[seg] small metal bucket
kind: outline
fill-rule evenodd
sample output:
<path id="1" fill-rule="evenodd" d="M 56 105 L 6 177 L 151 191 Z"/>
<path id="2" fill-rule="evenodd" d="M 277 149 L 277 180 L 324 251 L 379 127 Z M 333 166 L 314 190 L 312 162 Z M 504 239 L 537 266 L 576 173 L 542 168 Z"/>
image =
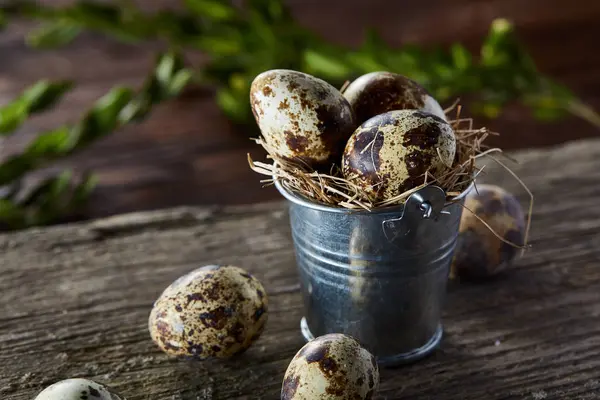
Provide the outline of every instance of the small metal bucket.
<path id="1" fill-rule="evenodd" d="M 353 336 L 375 355 L 381 365 L 396 365 L 417 360 L 427 355 L 436 348 L 442 337 L 441 313 L 445 297 L 449 269 L 457 239 L 464 198 L 471 186 L 451 202 L 447 202 L 445 192 L 437 186 L 428 186 L 410 196 L 404 205 L 370 211 L 357 211 L 315 203 L 287 190 L 277 181 L 276 187 L 289 203 L 291 228 L 304 303 L 304 316 L 301 321 L 301 330 L 306 340 L 330 333 L 343 333 Z"/>

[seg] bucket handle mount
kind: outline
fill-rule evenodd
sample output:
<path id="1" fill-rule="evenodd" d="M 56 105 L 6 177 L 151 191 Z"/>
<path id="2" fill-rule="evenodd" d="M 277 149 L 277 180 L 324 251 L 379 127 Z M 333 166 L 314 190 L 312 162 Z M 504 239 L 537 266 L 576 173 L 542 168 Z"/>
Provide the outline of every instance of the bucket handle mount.
<path id="1" fill-rule="evenodd" d="M 397 218 L 389 219 L 382 222 L 382 226 L 385 235 L 388 240 L 393 241 L 399 236 L 406 236 L 412 231 L 411 227 L 415 227 L 423 219 L 430 219 L 437 220 L 440 214 L 449 214 L 449 212 L 443 210 L 446 200 L 446 194 L 440 187 L 431 185 L 423 188 L 414 193 L 407 199 L 401 216 Z"/>

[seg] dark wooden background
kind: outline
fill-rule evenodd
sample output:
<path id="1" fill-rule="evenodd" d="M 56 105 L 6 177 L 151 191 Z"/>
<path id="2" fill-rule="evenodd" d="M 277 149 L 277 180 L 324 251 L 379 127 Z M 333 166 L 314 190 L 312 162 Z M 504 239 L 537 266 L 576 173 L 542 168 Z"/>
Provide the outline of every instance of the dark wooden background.
<path id="1" fill-rule="evenodd" d="M 179 205 L 252 203 L 279 197 L 273 188 L 262 189 L 258 181 L 260 177 L 249 170 L 245 159 L 246 153 L 261 154 L 245 133 L 231 126 L 215 106 L 210 95 L 200 93 L 161 105 L 151 119 L 141 125 L 122 130 L 56 167 L 72 166 L 79 171 L 90 168 L 99 174 L 101 184 L 90 205 L 89 216 L 100 216 L 136 210 L 145 210 Z M 600 111 L 600 54 L 597 43 L 600 33 L 600 0 L 434 0 L 372 1 L 348 0 L 288 0 L 300 22 L 331 39 L 342 43 L 359 44 L 365 26 L 376 26 L 391 43 L 398 45 L 408 42 L 427 44 L 462 41 L 472 50 L 477 49 L 492 20 L 497 17 L 507 17 L 515 23 L 520 36 L 543 72 L 572 88 L 584 100 Z M 43 77 L 77 79 L 79 85 L 54 112 L 33 119 L 0 150 L 3 157 L 20 148 L 38 131 L 77 119 L 90 104 L 116 83 L 139 85 L 153 61 L 154 45 L 132 47 L 88 34 L 67 48 L 59 51 L 34 52 L 24 47 L 22 35 L 28 26 L 19 24 L 0 34 L 0 105 L 25 86 Z M 574 139 L 598 135 L 598 130 L 573 117 L 552 125 L 536 122 L 520 106 L 510 106 L 497 121 L 478 121 L 503 135 L 492 143 L 507 149 L 552 145 Z M 162 7 L 176 2 L 163 0 L 152 2 L 152 7 Z M 60 4 L 68 1 L 46 0 L 46 4 Z"/>

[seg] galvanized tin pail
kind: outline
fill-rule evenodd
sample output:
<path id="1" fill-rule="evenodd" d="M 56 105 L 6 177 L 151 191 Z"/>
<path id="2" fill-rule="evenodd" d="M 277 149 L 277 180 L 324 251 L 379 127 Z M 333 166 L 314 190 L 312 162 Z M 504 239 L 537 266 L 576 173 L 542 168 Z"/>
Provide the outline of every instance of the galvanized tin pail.
<path id="1" fill-rule="evenodd" d="M 375 355 L 381 365 L 396 365 L 420 359 L 435 349 L 442 338 L 441 312 L 445 297 L 450 264 L 457 239 L 464 198 L 473 185 L 451 202 L 447 202 L 445 192 L 438 187 L 428 186 L 410 196 L 404 205 L 371 211 L 357 211 L 315 203 L 286 189 L 277 181 L 276 187 L 289 203 L 291 228 L 304 303 L 304 316 L 301 322 L 301 329 L 306 340 L 329 333 L 343 333 L 353 336 Z"/>

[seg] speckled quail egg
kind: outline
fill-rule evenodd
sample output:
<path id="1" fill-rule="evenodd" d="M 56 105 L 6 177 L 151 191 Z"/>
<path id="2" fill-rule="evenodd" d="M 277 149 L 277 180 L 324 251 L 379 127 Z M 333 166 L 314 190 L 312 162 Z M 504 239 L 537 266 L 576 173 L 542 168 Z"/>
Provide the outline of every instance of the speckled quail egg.
<path id="1" fill-rule="evenodd" d="M 480 184 L 468 193 L 461 219 L 458 238 L 451 270 L 451 277 L 479 279 L 491 277 L 506 269 L 520 250 L 502 241 L 493 234 L 475 215 L 482 219 L 498 234 L 506 240 L 520 246 L 524 245 L 524 236 L 526 223 L 524 213 L 518 201 L 514 196 L 498 186 Z"/>
<path id="2" fill-rule="evenodd" d="M 282 387 L 281 400 L 314 400 L 371 399 L 376 391 L 379 383 L 379 370 L 374 356 L 365 349 L 352 337 L 341 334 L 327 334 L 308 342 L 293 358 L 286 371 Z"/>
<path id="3" fill-rule="evenodd" d="M 446 121 L 446 116 L 440 104 L 418 83 L 404 76 L 389 72 L 379 71 L 366 74 L 356 79 L 344 90 L 343 95 L 349 102 L 354 112 L 358 125 L 375 116 L 392 110 L 415 109 L 433 114 Z"/>
<path id="4" fill-rule="evenodd" d="M 234 266 L 224 266 L 210 265 L 195 270 L 181 277 L 167 287 L 156 301 L 149 317 L 149 328 L 152 339 L 165 353 L 176 356 L 186 356 L 198 359 L 217 358 L 229 358 L 246 350 L 263 332 L 267 320 L 268 300 L 262 284 L 254 277 L 241 268 Z"/>
<path id="5" fill-rule="evenodd" d="M 321 79 L 297 71 L 277 69 L 264 72 L 257 76 L 251 85 L 250 98 L 252 110 L 265 142 L 271 147 L 276 155 L 285 159 L 296 161 L 313 169 L 329 172 L 333 163 L 338 163 L 346 142 L 357 126 L 350 105 L 337 89 Z"/>
<path id="6" fill-rule="evenodd" d="M 425 173 L 428 172 L 438 178 L 452 166 L 456 150 L 456 140 L 452 127 L 446 122 L 433 114 L 414 110 L 396 110 L 378 115 L 366 121 L 353 133 L 346 146 L 343 157 L 342 168 L 345 178 L 356 184 L 372 201 L 380 201 L 392 198 L 425 182 Z"/>
<path id="7" fill-rule="evenodd" d="M 78 378 L 64 380 L 56 383 L 43 390 L 34 400 L 125 400 L 125 398 L 117 394 L 110 389 L 103 385 L 87 379 Z"/>

